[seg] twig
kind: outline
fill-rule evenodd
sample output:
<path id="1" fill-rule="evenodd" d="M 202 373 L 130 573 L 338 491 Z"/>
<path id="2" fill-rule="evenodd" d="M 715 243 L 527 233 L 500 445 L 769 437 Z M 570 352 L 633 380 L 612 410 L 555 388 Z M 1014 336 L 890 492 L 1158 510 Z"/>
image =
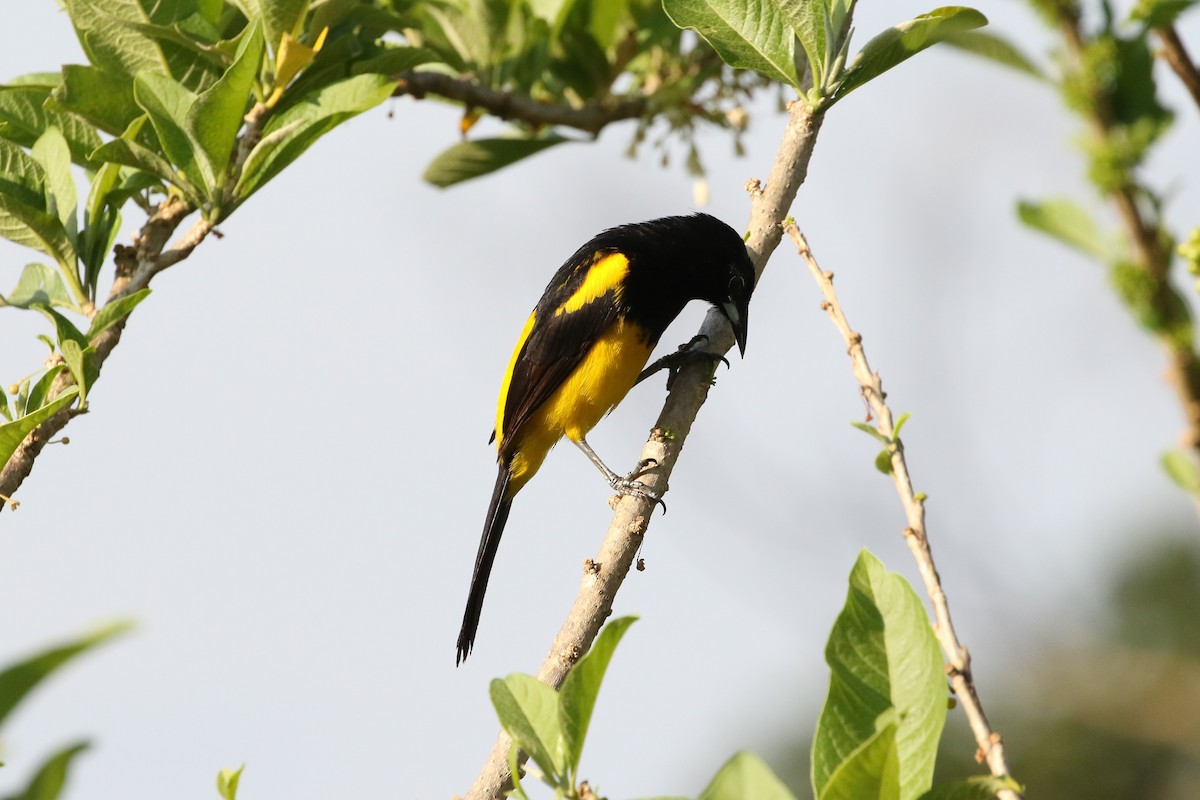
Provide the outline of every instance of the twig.
<path id="1" fill-rule="evenodd" d="M 621 99 L 610 97 L 590 101 L 578 107 L 539 102 L 527 95 L 494 89 L 471 81 L 433 72 L 408 72 L 397 76 L 399 83 L 392 96 L 410 95 L 419 99 L 429 93 L 460 102 L 467 108 L 480 108 L 501 119 L 521 121 L 533 126 L 565 125 L 594 135 L 611 122 L 640 117 L 646 113 L 648 104 L 645 98 Z"/>
<path id="2" fill-rule="evenodd" d="M 892 413 L 886 402 L 879 374 L 871 370 L 862 345 L 862 337 L 850 327 L 834 290 L 832 273 L 825 272 L 819 267 L 805 238 L 792 220 L 785 224 L 785 230 L 795 243 L 824 296 L 823 306 L 845 341 L 862 394 L 876 419 L 878 432 L 890 442 L 892 477 L 906 517 L 905 539 L 916 561 L 934 610 L 936 635 L 948 662 L 948 675 L 954 691 L 961 703 L 977 743 L 982 760 L 986 760 L 992 775 L 1009 776 L 1000 735 L 990 727 L 975 689 L 968 652 L 958 639 L 951 620 L 947 599 L 934 563 L 926 531 L 923 499 L 914 493 L 900 440 L 896 438 Z M 1006 800 L 1018 800 L 1020 796 L 1016 791 L 1004 790 L 999 795 Z"/>
<path id="3" fill-rule="evenodd" d="M 577 598 L 536 677 L 557 689 L 572 666 L 588 649 L 611 610 L 615 595 L 629 570 L 649 522 L 654 502 L 631 496 L 621 497 L 598 555 L 585 563 L 584 575 Z M 791 105 L 788 123 L 765 189 L 751 181 L 752 202 L 747 247 L 759 276 L 782 237 L 781 223 L 806 175 L 823 115 L 798 102 Z M 640 457 L 657 461 L 659 465 L 640 479 L 661 494 L 665 491 L 679 453 L 711 386 L 712 364 L 690 364 L 681 369 Z M 511 783 L 507 757 L 512 742 L 507 734 L 501 733 L 477 780 L 466 795 L 466 800 L 500 800 Z M 708 338 L 706 349 L 723 354 L 733 346 L 734 338 L 726 320 L 715 310 L 707 315 L 698 333 Z"/>
<path id="4" fill-rule="evenodd" d="M 1169 24 L 1154 29 L 1163 44 L 1162 56 L 1175 72 L 1191 96 L 1198 109 L 1200 109 L 1200 72 L 1195 63 L 1190 57 L 1174 26 Z"/>

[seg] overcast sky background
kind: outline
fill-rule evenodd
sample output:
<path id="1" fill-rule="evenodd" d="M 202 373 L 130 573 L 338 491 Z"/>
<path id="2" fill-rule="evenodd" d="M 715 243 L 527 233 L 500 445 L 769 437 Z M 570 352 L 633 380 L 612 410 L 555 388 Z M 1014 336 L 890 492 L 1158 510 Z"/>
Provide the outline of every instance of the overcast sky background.
<path id="1" fill-rule="evenodd" d="M 158 276 L 91 396 L 91 412 L 69 425 L 70 447 L 48 447 L 19 493 L 20 511 L 0 517 L 0 664 L 115 619 L 135 619 L 138 629 L 55 676 L 6 726 L 0 787 L 11 790 L 44 757 L 76 736 L 94 739 L 95 749 L 79 759 L 66 797 L 212 798 L 215 772 L 245 762 L 244 798 L 447 797 L 470 786 L 497 733 L 486 685 L 494 676 L 535 671 L 578 587 L 581 560 L 594 554 L 609 520 L 608 489 L 573 447 L 558 448 L 515 504 L 491 583 L 474 655 L 456 670 L 453 649 L 495 467 L 488 440 L 500 378 L 524 320 L 554 268 L 602 227 L 695 209 L 681 160 L 663 170 L 649 149 L 635 162 L 623 157 L 633 124 L 608 129 L 597 144 L 560 147 L 495 176 L 443 192 L 420 182 L 425 165 L 458 136 L 455 109 L 405 98 L 360 117 L 333 133 L 256 196 L 185 262 Z M 1098 267 L 1017 224 L 1015 199 L 1075 195 L 1112 220 L 1083 183 L 1076 124 L 1045 87 L 937 47 L 854 94 L 830 113 L 794 212 L 840 295 L 897 412 L 912 412 L 904 442 L 917 489 L 929 493 L 928 525 L 960 633 L 971 649 L 983 701 L 1053 636 L 1088 638 L 1083 622 L 1105 597 L 1105 580 L 1140 531 L 1195 524 L 1190 502 L 1169 484 L 1156 463 L 1183 428 L 1156 345 L 1135 329 Z M 746 358 L 722 370 L 672 479 L 668 516 L 655 515 L 642 552 L 648 570 L 630 575 L 615 612 L 641 615 L 612 662 L 584 756 L 582 773 L 611 798 L 697 794 L 723 761 L 741 747 L 765 752 L 812 729 L 828 682 L 822 652 L 856 554 L 864 546 L 916 582 L 892 485 L 871 466 L 878 445 L 848 424 L 865 416 L 842 344 L 801 261 L 787 244 L 777 250 L 754 297 Z M 785 123 L 767 96 L 754 106 L 744 159 L 720 131 L 702 138 L 714 214 L 741 229 L 747 220 L 746 179 L 766 176 Z M 46 0 L 6 8 L 0 79 L 83 61 L 67 17 Z M 1196 168 L 1197 114 L 1173 79 L 1165 80 L 1178 123 L 1153 164 L 1152 181 L 1173 187 L 1168 218 L 1178 231 L 1200 222 Z M 631 466 L 662 403 L 662 381 L 641 385 L 588 439 L 609 464 Z M 0 310 L 0 382 L 6 385 L 42 363 L 42 317 Z M 982 6 L 997 29 L 1041 54 L 1045 37 L 1021 3 Z M 857 42 L 930 6 L 910 1 L 860 4 Z M 0 244 L 1 292 L 37 254 Z M 664 350 L 689 338 L 704 311 L 695 305 L 663 339 Z M 1181 32 L 1200 48 L 1195 14 Z"/>

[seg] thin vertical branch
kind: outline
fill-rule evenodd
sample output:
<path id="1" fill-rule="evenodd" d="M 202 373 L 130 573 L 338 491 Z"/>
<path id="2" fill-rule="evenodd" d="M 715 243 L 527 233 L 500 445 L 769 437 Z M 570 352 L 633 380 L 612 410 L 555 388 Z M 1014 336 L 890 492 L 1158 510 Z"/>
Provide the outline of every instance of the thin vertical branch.
<path id="1" fill-rule="evenodd" d="M 946 657 L 950 682 L 960 701 L 978 746 L 978 757 L 986 762 L 993 776 L 1008 776 L 1009 772 L 1000 735 L 991 728 L 975 688 L 969 654 L 958 638 L 952 623 L 948 602 L 935 566 L 926 530 L 923 497 L 914 492 L 901 443 L 895 434 L 893 415 L 886 402 L 879 374 L 872 371 L 863 348 L 861 335 L 853 330 L 847 320 L 833 286 L 833 275 L 820 269 L 805 238 L 792 220 L 785 223 L 785 230 L 795 243 L 824 296 L 823 306 L 845 341 L 862 394 L 876 419 L 878 432 L 890 442 L 892 478 L 906 517 L 905 539 L 915 559 L 934 611 L 936 636 Z M 1006 800 L 1019 800 L 1021 794 L 1005 789 L 998 795 Z"/>
<path id="2" fill-rule="evenodd" d="M 1173 25 L 1166 25 L 1154 29 L 1164 47 L 1161 54 L 1164 59 L 1180 79 L 1200 111 L 1200 72 L 1195 63 L 1190 57 L 1181 38 Z"/>

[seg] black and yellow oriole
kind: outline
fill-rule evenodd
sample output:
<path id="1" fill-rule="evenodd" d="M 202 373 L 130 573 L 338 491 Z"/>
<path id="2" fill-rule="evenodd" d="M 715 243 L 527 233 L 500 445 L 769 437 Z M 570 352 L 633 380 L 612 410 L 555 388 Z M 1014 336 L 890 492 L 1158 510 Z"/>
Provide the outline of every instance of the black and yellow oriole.
<path id="1" fill-rule="evenodd" d="M 653 496 L 631 476 L 621 477 L 606 466 L 584 440 L 591 428 L 621 401 L 634 384 L 662 334 L 690 300 L 706 300 L 719 309 L 730 322 L 740 351 L 745 352 L 748 306 L 756 277 L 741 236 L 719 219 L 701 214 L 669 217 L 607 229 L 582 246 L 556 272 L 524 326 L 502 382 L 493 438 L 497 445 L 498 474 L 472 576 L 468 600 L 457 644 L 457 664 L 472 651 L 488 579 L 514 496 L 536 473 L 550 449 L 564 436 L 581 449 L 618 491 Z"/>

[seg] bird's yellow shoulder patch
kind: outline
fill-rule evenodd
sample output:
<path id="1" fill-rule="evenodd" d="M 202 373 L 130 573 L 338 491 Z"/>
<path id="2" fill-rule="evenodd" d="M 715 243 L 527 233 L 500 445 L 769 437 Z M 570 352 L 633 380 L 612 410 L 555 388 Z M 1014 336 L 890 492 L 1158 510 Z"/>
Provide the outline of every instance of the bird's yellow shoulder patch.
<path id="1" fill-rule="evenodd" d="M 555 316 L 577 311 L 587 304 L 611 292 L 615 294 L 619 302 L 624 279 L 629 271 L 629 259 L 620 252 L 599 255 L 588 268 L 583 282 L 580 287 L 555 310 Z"/>

